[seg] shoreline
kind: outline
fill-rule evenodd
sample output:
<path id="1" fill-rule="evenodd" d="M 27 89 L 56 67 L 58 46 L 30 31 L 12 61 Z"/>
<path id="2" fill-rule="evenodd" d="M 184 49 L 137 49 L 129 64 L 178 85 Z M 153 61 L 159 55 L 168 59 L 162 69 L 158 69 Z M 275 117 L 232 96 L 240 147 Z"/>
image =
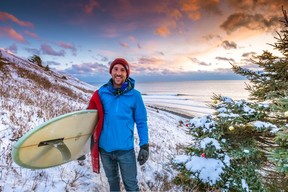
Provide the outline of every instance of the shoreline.
<path id="1" fill-rule="evenodd" d="M 177 110 L 174 108 L 166 107 L 158 105 L 148 105 L 146 106 L 152 109 L 160 110 L 170 113 L 174 115 L 176 115 L 183 118 L 187 119 L 191 119 L 195 117 L 195 115 L 186 114 L 186 113 L 179 111 L 181 110 Z"/>

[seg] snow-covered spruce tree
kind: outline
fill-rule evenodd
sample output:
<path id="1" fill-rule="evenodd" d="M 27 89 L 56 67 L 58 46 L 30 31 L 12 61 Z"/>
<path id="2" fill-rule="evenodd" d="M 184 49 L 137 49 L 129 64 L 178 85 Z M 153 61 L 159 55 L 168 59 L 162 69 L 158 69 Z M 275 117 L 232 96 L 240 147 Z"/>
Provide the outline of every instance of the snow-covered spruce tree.
<path id="1" fill-rule="evenodd" d="M 277 121 L 280 128 L 280 130 L 276 135 L 275 141 L 277 145 L 277 146 L 268 156 L 268 157 L 271 161 L 276 163 L 276 167 L 279 172 L 284 174 L 282 175 L 287 178 L 288 176 L 288 96 L 282 98 L 276 99 L 271 107 L 272 109 L 275 113 L 275 121 Z M 287 184 L 288 180 L 288 178 L 286 182 Z"/>
<path id="2" fill-rule="evenodd" d="M 259 147 L 259 142 L 264 143 L 263 137 L 272 138 L 277 127 L 270 123 L 263 121 L 266 113 L 269 108 L 267 104 L 263 103 L 251 103 L 244 100 L 235 101 L 228 97 L 218 95 L 214 95 L 213 99 L 215 103 L 211 106 L 217 111 L 213 115 L 204 116 L 200 118 L 196 117 L 190 120 L 188 124 L 189 132 L 195 139 L 195 143 L 186 148 L 187 155 L 177 156 L 173 161 L 175 165 L 181 172 L 175 179 L 176 183 L 182 185 L 187 189 L 199 190 L 200 191 L 217 189 L 231 191 L 266 191 L 259 171 L 265 164 L 267 160 L 264 149 L 271 143 L 265 141 L 265 146 Z"/>
<path id="3" fill-rule="evenodd" d="M 271 161 L 272 162 L 276 163 L 276 167 L 279 173 L 283 175 L 283 179 L 286 179 L 286 187 L 287 189 L 288 173 L 288 116 L 288 70 L 288 21 L 287 12 L 283 9 L 283 20 L 281 21 L 284 25 L 283 29 L 279 32 L 277 32 L 278 36 L 274 38 L 277 40 L 272 46 L 282 54 L 282 57 L 275 56 L 271 53 L 266 51 L 261 55 L 252 61 L 264 70 L 260 71 L 252 72 L 241 68 L 233 64 L 233 70 L 237 73 L 246 76 L 253 85 L 247 87 L 253 99 L 257 101 L 270 101 L 270 113 L 267 114 L 266 120 L 276 125 L 279 129 L 274 139 L 275 143 L 271 153 L 268 156 Z M 281 178 L 279 184 L 284 181 Z M 277 178 L 279 181 L 279 174 Z"/>
<path id="4" fill-rule="evenodd" d="M 287 164 L 287 143 L 288 139 L 287 132 L 288 127 L 286 119 L 282 116 L 287 115 L 288 77 L 288 30 L 288 21 L 286 12 L 283 10 L 285 29 L 278 33 L 277 41 L 273 46 L 283 54 L 283 57 L 278 57 L 267 51 L 251 60 L 254 65 L 258 67 L 258 71 L 254 71 L 242 68 L 236 65 L 231 65 L 234 72 L 244 76 L 250 81 L 247 85 L 247 89 L 250 93 L 250 102 L 244 100 L 236 101 L 230 98 L 215 94 L 212 98 L 215 102 L 210 106 L 216 110 L 212 115 L 191 119 L 187 125 L 189 129 L 190 134 L 194 136 L 195 142 L 186 148 L 186 155 L 178 156 L 173 160 L 175 167 L 180 171 L 179 175 L 175 178 L 175 183 L 182 185 L 184 189 L 193 190 L 249 191 L 288 191 Z"/>

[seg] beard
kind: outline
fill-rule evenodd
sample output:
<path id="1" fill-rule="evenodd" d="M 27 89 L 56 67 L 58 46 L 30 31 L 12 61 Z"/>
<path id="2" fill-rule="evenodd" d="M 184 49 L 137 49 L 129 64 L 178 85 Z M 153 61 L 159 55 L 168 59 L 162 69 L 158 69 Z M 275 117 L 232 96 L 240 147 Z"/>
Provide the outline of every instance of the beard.
<path id="1" fill-rule="evenodd" d="M 116 88 L 120 88 L 123 83 L 124 83 L 126 79 L 125 80 L 124 76 L 120 75 L 116 75 L 112 77 L 113 81 L 113 86 Z"/>

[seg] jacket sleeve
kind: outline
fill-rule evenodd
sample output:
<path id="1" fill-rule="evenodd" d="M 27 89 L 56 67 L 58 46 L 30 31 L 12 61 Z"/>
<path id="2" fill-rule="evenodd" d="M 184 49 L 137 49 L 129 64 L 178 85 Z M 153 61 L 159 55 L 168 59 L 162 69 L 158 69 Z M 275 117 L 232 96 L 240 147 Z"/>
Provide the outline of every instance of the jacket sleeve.
<path id="1" fill-rule="evenodd" d="M 98 143 L 99 139 L 102 129 L 104 117 L 103 109 L 101 101 L 98 90 L 93 94 L 93 95 L 90 100 L 87 109 L 97 109 L 98 113 L 98 121 L 94 130 L 92 140 L 93 143 L 91 151 L 91 157 L 93 172 L 99 173 L 100 171 L 100 167 L 99 152 Z"/>
<path id="2" fill-rule="evenodd" d="M 140 94 L 137 94 L 136 104 L 134 113 L 134 117 L 136 124 L 137 130 L 139 137 L 140 141 L 139 145 L 141 146 L 145 144 L 148 144 L 148 132 L 147 117 L 147 113 L 146 108 L 144 103 L 140 92 L 137 92 Z"/>
<path id="3" fill-rule="evenodd" d="M 88 105 L 87 109 L 97 109 L 97 97 L 98 91 L 99 90 L 95 91 L 90 100 Z"/>

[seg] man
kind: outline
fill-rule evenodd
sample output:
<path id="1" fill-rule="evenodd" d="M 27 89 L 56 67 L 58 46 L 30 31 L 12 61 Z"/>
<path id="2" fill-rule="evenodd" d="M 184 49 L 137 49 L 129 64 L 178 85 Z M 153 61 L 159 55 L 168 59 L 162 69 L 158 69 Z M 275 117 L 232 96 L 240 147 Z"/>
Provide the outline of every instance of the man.
<path id="1" fill-rule="evenodd" d="M 137 160 L 141 166 L 147 161 L 149 154 L 148 136 L 147 115 L 146 109 L 140 92 L 134 89 L 135 82 L 130 76 L 130 67 L 127 61 L 122 58 L 117 58 L 111 63 L 109 71 L 111 75 L 109 82 L 100 87 L 100 89 L 96 91 L 90 100 L 88 109 L 98 109 L 99 121 L 94 133 L 94 140 L 95 144 L 91 153 L 92 157 L 93 169 L 95 172 L 99 172 L 98 166 L 99 162 L 98 157 L 98 145 L 102 163 L 110 186 L 110 191 L 120 191 L 120 181 L 119 168 L 126 191 L 139 191 L 139 188 L 137 178 L 137 168 L 134 147 L 134 123 L 136 123 L 137 130 L 140 140 L 139 144 L 140 148 Z"/>

